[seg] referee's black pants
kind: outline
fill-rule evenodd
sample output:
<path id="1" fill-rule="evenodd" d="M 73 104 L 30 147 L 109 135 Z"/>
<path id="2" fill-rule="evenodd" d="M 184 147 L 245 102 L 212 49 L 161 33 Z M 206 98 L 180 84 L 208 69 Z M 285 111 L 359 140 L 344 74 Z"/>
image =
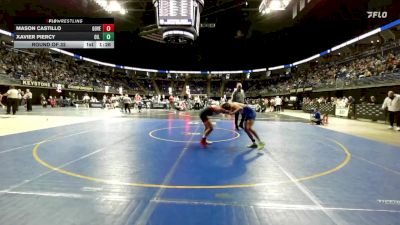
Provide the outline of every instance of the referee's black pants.
<path id="1" fill-rule="evenodd" d="M 7 114 L 10 114 L 11 110 L 12 107 L 13 116 L 14 114 L 15 116 L 17 109 L 18 111 L 18 107 L 19 99 L 15 98 L 7 98 Z"/>
<path id="2" fill-rule="evenodd" d="M 27 111 L 32 111 L 32 99 L 28 99 L 26 100 L 27 102 Z"/>
<path id="3" fill-rule="evenodd" d="M 131 112 L 129 103 L 124 103 L 125 114 L 126 113 L 129 111 L 130 114 Z"/>
<path id="4" fill-rule="evenodd" d="M 400 127 L 400 111 L 395 112 L 389 111 L 389 118 L 390 124 L 393 128 L 393 126 L 396 118 L 397 122 L 397 127 Z"/>

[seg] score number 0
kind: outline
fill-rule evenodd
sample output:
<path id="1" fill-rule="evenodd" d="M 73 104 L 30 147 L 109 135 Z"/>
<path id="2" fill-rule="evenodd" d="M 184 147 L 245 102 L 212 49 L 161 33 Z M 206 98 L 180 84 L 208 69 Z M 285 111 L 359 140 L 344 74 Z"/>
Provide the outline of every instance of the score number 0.
<path id="1" fill-rule="evenodd" d="M 103 24 L 103 32 L 114 32 L 115 26 L 114 28 L 114 24 Z"/>
<path id="2" fill-rule="evenodd" d="M 114 33 L 112 32 L 103 32 L 103 36 L 102 40 L 105 41 L 114 41 Z"/>

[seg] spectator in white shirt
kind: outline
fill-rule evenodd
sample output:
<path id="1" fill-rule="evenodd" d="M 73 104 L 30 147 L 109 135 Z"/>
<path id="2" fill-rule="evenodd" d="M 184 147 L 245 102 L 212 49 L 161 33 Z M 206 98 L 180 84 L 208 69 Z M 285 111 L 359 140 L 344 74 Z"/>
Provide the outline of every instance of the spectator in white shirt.
<path id="1" fill-rule="evenodd" d="M 396 130 L 399 131 L 400 131 L 400 95 L 396 94 L 392 91 L 389 91 L 388 93 L 388 97 L 386 97 L 382 106 L 383 111 L 384 110 L 387 110 L 389 113 L 389 118 L 390 124 L 389 129 L 393 129 L 395 118 L 397 121 L 397 126 Z"/>
<path id="2" fill-rule="evenodd" d="M 5 106 L 2 104 L 2 100 L 3 96 L 0 92 L 0 105 L 4 110 Z"/>
<path id="3" fill-rule="evenodd" d="M 18 103 L 19 107 L 20 105 L 24 105 L 25 104 L 23 100 L 24 93 L 23 92 L 21 89 L 18 89 L 18 100 L 19 98 Z M 18 109 L 17 110 L 18 112 Z"/>
<path id="4" fill-rule="evenodd" d="M 270 103 L 270 112 L 274 112 L 275 110 L 275 98 L 271 98 Z"/>
<path id="5" fill-rule="evenodd" d="M 26 92 L 24 96 L 24 99 L 26 99 L 27 107 L 27 111 L 32 111 L 32 94 L 29 89 L 26 89 Z"/>
<path id="6" fill-rule="evenodd" d="M 276 111 L 279 112 L 281 111 L 282 100 L 278 95 L 275 99 L 275 101 Z"/>
<path id="7" fill-rule="evenodd" d="M 87 93 L 85 93 L 82 100 L 83 100 L 84 104 L 85 104 L 86 108 L 89 108 L 89 104 L 91 99 Z"/>

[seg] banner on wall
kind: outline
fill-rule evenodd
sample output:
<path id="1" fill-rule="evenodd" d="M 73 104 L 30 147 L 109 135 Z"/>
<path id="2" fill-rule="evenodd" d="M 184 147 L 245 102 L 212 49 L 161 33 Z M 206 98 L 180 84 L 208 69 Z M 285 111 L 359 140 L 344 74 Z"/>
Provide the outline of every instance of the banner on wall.
<path id="1" fill-rule="evenodd" d="M 335 110 L 335 114 L 336 116 L 340 116 L 347 117 L 349 112 L 349 106 L 336 106 Z"/>
<path id="2" fill-rule="evenodd" d="M 59 83 L 55 84 L 57 83 L 53 83 L 52 82 L 51 87 L 64 89 L 65 87 L 65 85 L 63 84 L 57 84 Z"/>
<path id="3" fill-rule="evenodd" d="M 78 86 L 72 85 L 68 85 L 68 88 L 71 89 L 81 90 L 92 91 L 94 90 L 93 87 Z"/>
<path id="4" fill-rule="evenodd" d="M 26 80 L 22 80 L 22 85 L 32 86 L 41 87 L 50 87 L 52 86 L 51 83 L 44 82 L 32 81 Z"/>
<path id="5" fill-rule="evenodd" d="M 25 80 L 21 80 L 21 84 L 24 85 L 28 86 L 43 87 L 50 87 L 58 89 L 56 90 L 60 89 L 60 90 L 65 88 L 65 85 L 63 84 L 53 83 L 43 82 L 35 81 Z"/>
<path id="6" fill-rule="evenodd" d="M 314 89 L 311 87 L 308 87 L 304 88 L 305 93 L 306 92 L 311 91 Z"/>

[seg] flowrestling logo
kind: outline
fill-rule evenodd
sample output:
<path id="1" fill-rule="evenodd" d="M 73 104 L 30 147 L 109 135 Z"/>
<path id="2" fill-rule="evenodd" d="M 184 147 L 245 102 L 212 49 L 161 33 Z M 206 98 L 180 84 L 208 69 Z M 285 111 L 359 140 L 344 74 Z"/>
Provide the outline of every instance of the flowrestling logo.
<path id="1" fill-rule="evenodd" d="M 368 17 L 369 18 L 387 18 L 388 14 L 386 11 L 367 11 Z"/>

